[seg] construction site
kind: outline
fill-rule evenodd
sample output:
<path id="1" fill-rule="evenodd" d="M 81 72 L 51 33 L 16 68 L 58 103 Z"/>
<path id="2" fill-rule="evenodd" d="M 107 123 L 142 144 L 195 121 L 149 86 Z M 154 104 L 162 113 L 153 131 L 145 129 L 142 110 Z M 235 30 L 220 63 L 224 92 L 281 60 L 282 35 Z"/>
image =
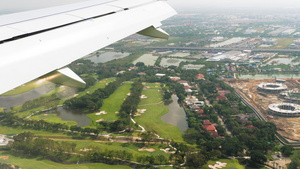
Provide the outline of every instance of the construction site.
<path id="1" fill-rule="evenodd" d="M 300 96 L 299 92 L 300 86 L 300 79 L 282 79 L 278 80 L 274 79 L 229 79 L 224 81 L 236 90 L 236 92 L 248 103 L 260 113 L 261 117 L 267 121 L 272 122 L 277 126 L 278 133 L 291 143 L 300 141 L 300 106 L 299 102 Z"/>

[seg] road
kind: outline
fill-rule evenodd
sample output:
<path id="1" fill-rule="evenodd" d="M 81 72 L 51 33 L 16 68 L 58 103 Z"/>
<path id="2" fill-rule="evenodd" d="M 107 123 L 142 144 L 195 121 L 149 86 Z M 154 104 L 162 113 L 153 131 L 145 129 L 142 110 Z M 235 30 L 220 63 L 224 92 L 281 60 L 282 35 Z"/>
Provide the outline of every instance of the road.
<path id="1" fill-rule="evenodd" d="M 207 51 L 229 51 L 236 50 L 234 51 L 250 50 L 254 52 L 300 52 L 300 49 L 260 49 L 242 48 L 220 48 L 202 47 L 175 47 L 156 47 L 150 46 L 145 48 L 153 49 L 157 49 L 174 50 L 190 50 Z"/>

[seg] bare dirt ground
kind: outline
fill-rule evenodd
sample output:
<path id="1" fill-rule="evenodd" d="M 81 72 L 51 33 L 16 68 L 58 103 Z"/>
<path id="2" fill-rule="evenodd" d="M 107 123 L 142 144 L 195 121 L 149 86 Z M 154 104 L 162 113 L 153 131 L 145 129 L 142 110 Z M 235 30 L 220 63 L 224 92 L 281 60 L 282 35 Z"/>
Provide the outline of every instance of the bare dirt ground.
<path id="1" fill-rule="evenodd" d="M 257 85 L 263 82 L 267 82 L 274 83 L 275 79 L 248 79 L 246 80 L 234 79 L 232 80 L 226 80 L 226 82 L 232 86 L 238 92 L 254 107 L 265 117 L 267 121 L 272 122 L 277 126 L 278 132 L 288 140 L 292 142 L 295 141 L 300 141 L 300 117 L 296 118 L 289 118 L 277 116 L 269 115 L 267 112 L 269 104 L 285 102 L 285 99 L 279 98 L 279 94 L 265 93 L 257 90 Z M 299 79 L 286 79 L 286 85 L 291 89 L 300 88 Z"/>
<path id="2" fill-rule="evenodd" d="M 8 160 L 9 156 L 0 156 L 0 159 Z"/>

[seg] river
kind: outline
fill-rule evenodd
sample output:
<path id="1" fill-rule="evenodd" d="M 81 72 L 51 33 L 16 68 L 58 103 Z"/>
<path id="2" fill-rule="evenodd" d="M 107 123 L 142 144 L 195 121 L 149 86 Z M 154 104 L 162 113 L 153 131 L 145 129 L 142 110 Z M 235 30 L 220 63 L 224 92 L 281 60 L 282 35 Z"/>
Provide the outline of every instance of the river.
<path id="1" fill-rule="evenodd" d="M 169 124 L 175 125 L 176 126 L 180 129 L 182 133 L 187 129 L 188 129 L 188 125 L 186 119 L 186 115 L 184 110 L 182 106 L 181 108 L 177 101 L 178 99 L 179 98 L 175 95 L 172 95 L 172 101 L 168 104 L 165 105 L 169 108 L 169 112 L 161 117 L 161 120 Z"/>

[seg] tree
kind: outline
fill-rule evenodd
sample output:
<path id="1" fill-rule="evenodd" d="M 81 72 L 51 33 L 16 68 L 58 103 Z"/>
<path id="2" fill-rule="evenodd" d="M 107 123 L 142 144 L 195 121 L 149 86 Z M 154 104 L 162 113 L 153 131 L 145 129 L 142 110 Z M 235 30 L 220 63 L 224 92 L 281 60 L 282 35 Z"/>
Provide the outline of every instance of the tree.
<path id="1" fill-rule="evenodd" d="M 252 150 L 250 154 L 251 156 L 251 160 L 254 162 L 259 163 L 263 163 L 267 161 L 267 159 L 264 154 L 261 150 Z"/>
<path id="2" fill-rule="evenodd" d="M 186 157 L 186 164 L 188 167 L 199 168 L 203 165 L 206 164 L 207 160 L 205 156 L 203 154 L 199 153 L 194 153 L 196 154 L 188 154 Z"/>
<path id="3" fill-rule="evenodd" d="M 135 65 L 135 66 L 140 67 L 144 66 L 146 65 L 142 62 L 137 62 Z"/>
<path id="4" fill-rule="evenodd" d="M 291 154 L 292 156 L 292 154 L 295 149 L 291 146 L 283 145 L 285 146 L 281 147 L 281 151 L 284 156 L 289 157 Z"/>

